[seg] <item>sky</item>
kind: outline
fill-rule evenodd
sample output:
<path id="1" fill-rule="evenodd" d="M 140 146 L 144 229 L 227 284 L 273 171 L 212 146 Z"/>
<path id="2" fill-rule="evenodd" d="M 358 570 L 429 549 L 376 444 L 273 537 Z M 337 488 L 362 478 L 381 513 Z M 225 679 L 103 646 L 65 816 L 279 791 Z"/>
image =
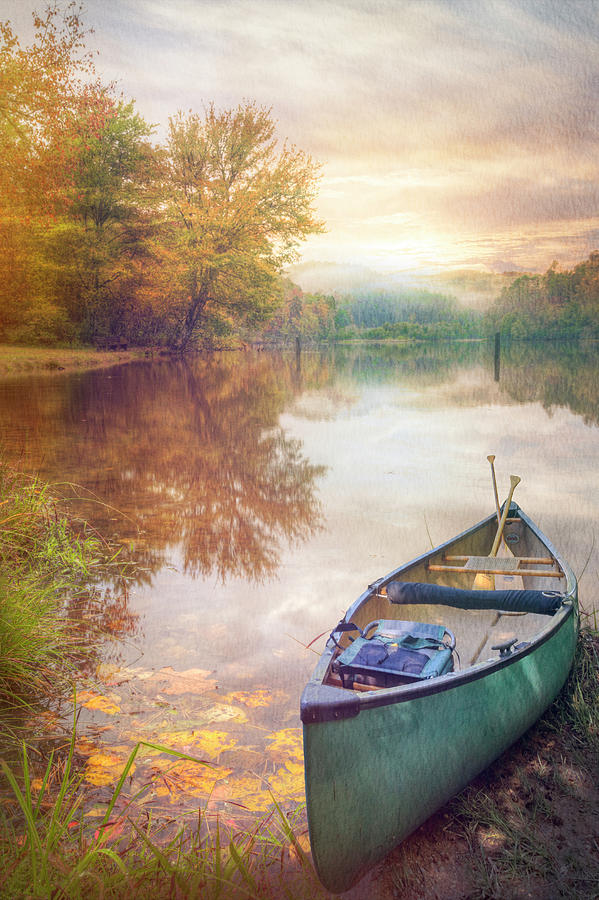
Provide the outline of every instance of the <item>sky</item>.
<path id="1" fill-rule="evenodd" d="M 302 260 L 366 266 L 384 272 L 421 272 L 460 268 L 546 269 L 555 260 L 566 269 L 599 248 L 599 0 L 243 0 L 85 0 L 83 22 L 94 30 L 88 45 L 98 51 L 95 68 L 104 79 L 113 80 L 163 139 L 169 116 L 180 110 L 202 110 L 209 102 L 226 109 L 250 99 L 271 109 L 279 136 L 311 154 L 323 167 L 316 209 L 328 229 L 301 245 Z M 34 0 L 0 0 L 0 19 L 9 19 L 26 44 Z"/>

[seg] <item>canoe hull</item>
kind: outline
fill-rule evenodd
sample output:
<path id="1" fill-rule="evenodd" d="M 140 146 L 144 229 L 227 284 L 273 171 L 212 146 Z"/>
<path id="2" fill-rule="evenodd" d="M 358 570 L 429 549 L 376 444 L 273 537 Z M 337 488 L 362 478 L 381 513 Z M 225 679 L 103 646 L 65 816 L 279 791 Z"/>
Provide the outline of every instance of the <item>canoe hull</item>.
<path id="1" fill-rule="evenodd" d="M 322 677 L 328 664 L 326 651 L 302 698 L 307 811 L 313 860 L 321 882 L 332 892 L 346 891 L 371 867 L 497 758 L 537 720 L 559 693 L 571 668 L 578 632 L 576 580 L 568 569 L 569 600 L 527 648 L 503 660 L 482 662 L 460 672 L 405 689 L 392 689 L 362 695 L 322 685 Z"/>
<path id="2" fill-rule="evenodd" d="M 569 615 L 558 632 L 532 653 L 509 666 L 446 691 L 408 701 L 362 711 L 357 717 L 315 724 L 304 724 L 304 748 L 307 784 L 307 808 L 314 862 L 322 883 L 331 891 L 346 891 L 367 870 L 467 784 L 525 732 L 538 719 L 562 688 L 570 668 L 577 637 L 576 616 Z"/>

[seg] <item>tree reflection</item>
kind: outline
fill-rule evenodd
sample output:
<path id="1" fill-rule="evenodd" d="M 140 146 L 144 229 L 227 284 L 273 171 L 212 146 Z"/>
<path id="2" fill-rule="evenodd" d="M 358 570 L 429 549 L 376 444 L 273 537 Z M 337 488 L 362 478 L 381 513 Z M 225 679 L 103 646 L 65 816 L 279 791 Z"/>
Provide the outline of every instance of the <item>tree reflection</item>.
<path id="1" fill-rule="evenodd" d="M 447 342 L 341 346 L 334 348 L 338 384 L 342 376 L 356 382 L 388 384 L 399 383 L 420 388 L 436 388 L 450 384 L 461 373 L 479 369 L 481 374 L 470 393 L 464 393 L 464 385 L 457 386 L 460 393 L 451 396 L 451 401 L 462 405 L 496 401 L 498 391 L 505 398 L 515 403 L 539 402 L 549 413 L 555 407 L 564 407 L 581 416 L 587 424 L 599 424 L 599 345 L 595 342 L 563 341 L 518 341 L 502 343 L 500 376 L 498 386 L 494 383 L 494 344 L 489 341 L 475 342 Z"/>
<path id="2" fill-rule="evenodd" d="M 132 541 L 148 577 L 167 560 L 183 566 L 189 573 L 264 580 L 276 572 L 283 542 L 305 540 L 320 527 L 321 513 L 316 496 L 316 482 L 325 470 L 304 458 L 300 442 L 286 435 L 279 423 L 279 416 L 298 387 L 294 361 L 263 354 L 236 356 L 198 359 L 192 363 L 163 361 L 84 373 L 77 377 L 27 380 L 4 386 L 0 402 L 0 421 L 10 439 L 10 451 L 24 454 L 24 464 L 50 481 L 71 481 L 81 486 L 81 512 L 102 531 L 125 543 Z M 301 379 L 326 379 L 326 369 L 311 366 Z M 90 494 L 100 499 L 90 503 Z"/>
<path id="3" fill-rule="evenodd" d="M 564 407 L 582 416 L 586 424 L 599 425 L 599 345 L 593 343 L 543 341 L 538 343 L 522 342 L 510 344 L 502 349 L 501 389 L 518 402 L 539 402 L 549 413 L 555 407 Z"/>

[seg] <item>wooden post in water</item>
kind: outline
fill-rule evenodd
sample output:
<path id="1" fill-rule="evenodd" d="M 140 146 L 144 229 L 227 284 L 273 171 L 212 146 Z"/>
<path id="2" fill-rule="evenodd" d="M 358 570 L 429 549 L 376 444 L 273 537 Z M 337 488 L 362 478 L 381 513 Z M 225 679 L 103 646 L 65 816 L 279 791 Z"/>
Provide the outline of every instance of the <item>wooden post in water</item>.
<path id="1" fill-rule="evenodd" d="M 301 344 L 300 337 L 299 335 L 295 337 L 295 346 L 296 374 L 299 379 L 301 376 Z"/>
<path id="2" fill-rule="evenodd" d="M 500 332 L 496 332 L 495 335 L 494 363 L 494 380 L 499 383 L 500 377 Z"/>

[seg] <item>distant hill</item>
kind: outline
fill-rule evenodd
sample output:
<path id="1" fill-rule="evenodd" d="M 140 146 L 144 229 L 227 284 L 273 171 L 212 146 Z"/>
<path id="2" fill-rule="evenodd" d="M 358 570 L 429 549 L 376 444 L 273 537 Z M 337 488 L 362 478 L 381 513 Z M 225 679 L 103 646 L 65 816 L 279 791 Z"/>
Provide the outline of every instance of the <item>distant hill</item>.
<path id="1" fill-rule="evenodd" d="M 524 273 L 523 269 L 507 262 L 498 262 L 494 267 L 495 271 L 474 269 L 448 270 L 436 273 L 424 273 L 399 271 L 384 273 L 359 265 L 346 265 L 328 262 L 305 262 L 290 267 L 287 271 L 289 278 L 306 292 L 354 296 L 362 292 L 389 291 L 413 288 L 438 292 L 454 297 L 462 304 L 474 309 L 483 310 L 489 307 L 505 286 Z"/>

